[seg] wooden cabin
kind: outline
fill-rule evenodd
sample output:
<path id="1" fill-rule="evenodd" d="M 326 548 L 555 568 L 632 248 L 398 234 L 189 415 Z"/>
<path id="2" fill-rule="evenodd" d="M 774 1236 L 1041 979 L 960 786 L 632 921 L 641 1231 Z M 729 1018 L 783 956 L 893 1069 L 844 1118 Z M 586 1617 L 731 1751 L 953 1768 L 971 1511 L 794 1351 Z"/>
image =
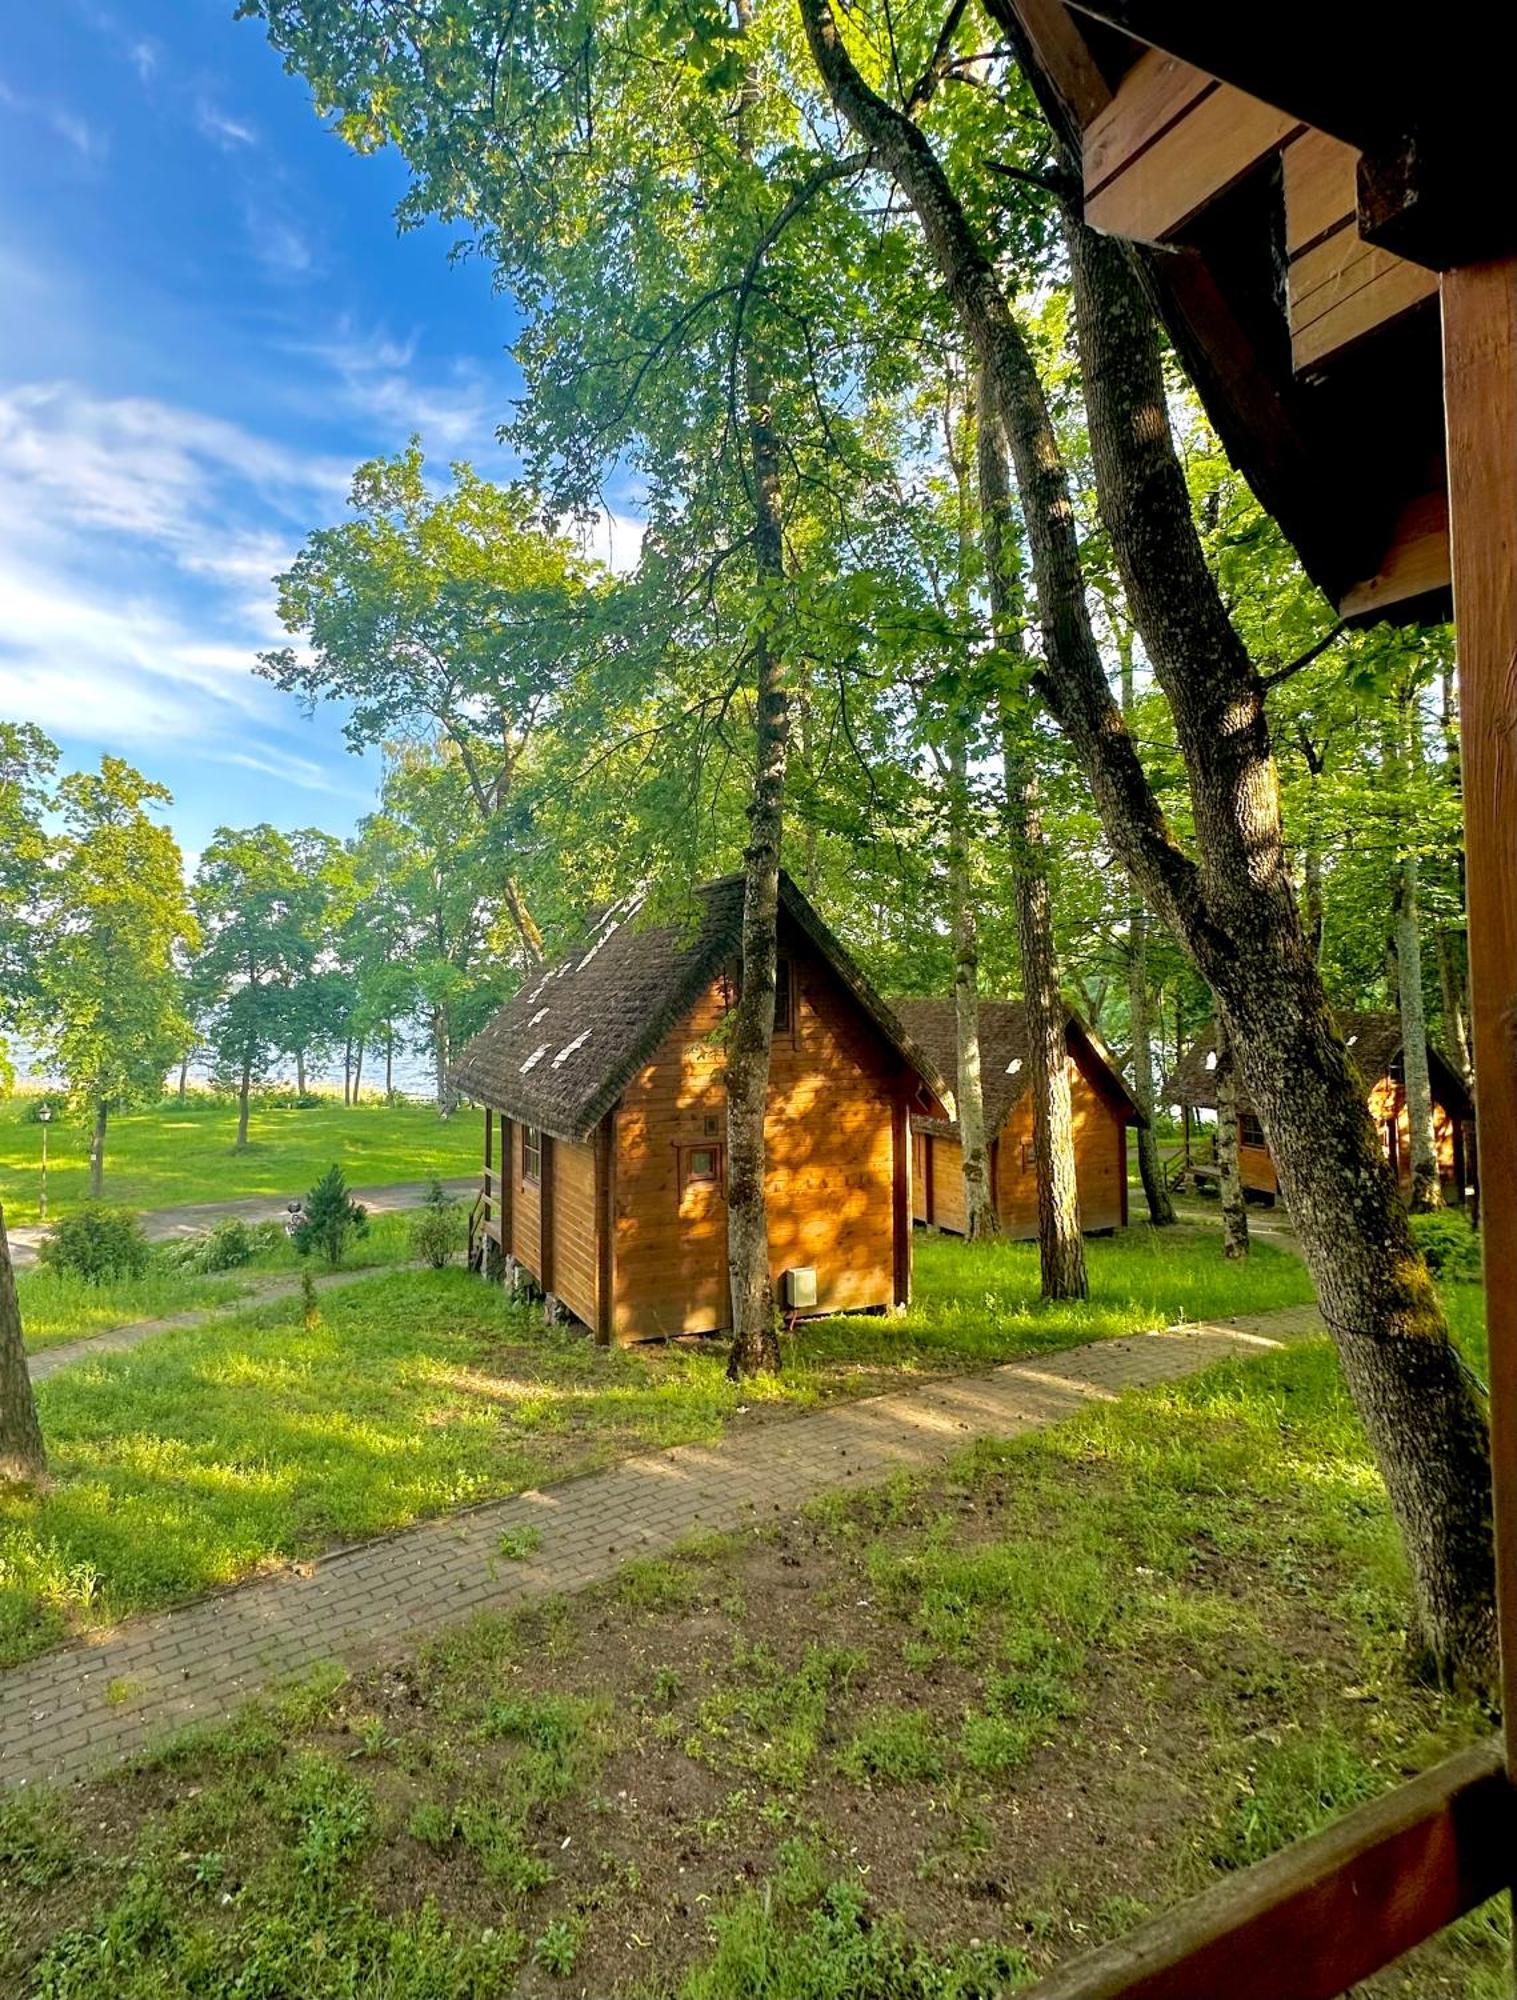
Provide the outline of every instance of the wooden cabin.
<path id="1" fill-rule="evenodd" d="M 1034 1991 L 1043 2000 L 1325 2000 L 1349 1990 L 1464 1913 L 1517 1885 L 1517 1042 L 1517 418 L 1517 204 L 1511 199 L 1511 65 L 1498 58 L 1500 11 L 1459 1 L 1392 14 L 1363 0 L 1210 6 L 1170 0 L 986 0 L 1081 176 L 1087 220 L 1134 243 L 1172 340 L 1226 449 L 1340 617 L 1360 621 L 1455 616 L 1472 1018 L 1479 1128 L 1503 1736 L 1477 1745 L 1057 1973 Z"/>
<path id="2" fill-rule="evenodd" d="M 1411 1187 L 1411 1138 L 1405 1093 L 1400 1019 L 1394 1012 L 1340 1014 L 1338 1027 L 1366 1083 L 1369 1105 L 1386 1154 L 1405 1193 Z M 1438 1162 L 1446 1199 L 1461 1204 L 1472 1185 L 1475 1164 L 1473 1103 L 1460 1075 L 1430 1040 L 1427 1048 Z M 1272 1203 L 1279 1197 L 1279 1181 L 1260 1121 L 1239 1085 L 1238 1106 L 1238 1175 L 1245 1191 Z M 1215 1030 L 1209 1029 L 1187 1049 L 1166 1086 L 1166 1101 L 1191 1109 L 1216 1109 L 1215 1073 L 1217 1053 Z"/>
<path id="3" fill-rule="evenodd" d="M 1033 1150 L 1033 1105 L 1028 1083 L 1026 1017 L 1022 1002 L 981 1000 L 979 1008 L 982 1083 L 993 1203 L 1002 1234 L 1018 1240 L 1037 1236 L 1038 1196 Z M 1085 1233 L 1108 1233 L 1128 1224 L 1127 1129 L 1143 1121 L 1142 1113 L 1105 1050 L 1083 1021 L 1071 1012 L 1066 1026 L 1081 1226 Z M 914 1217 L 919 1222 L 957 1234 L 966 1228 L 962 1152 L 958 1126 L 954 1118 L 919 1113 L 912 1118 Z M 892 1004 L 913 1040 L 948 1079 L 957 1076 L 956 1003 L 950 998 L 899 999 Z"/>
<path id="4" fill-rule="evenodd" d="M 458 1090 L 484 1107 L 484 1172 L 473 1243 L 481 1267 L 526 1277 L 607 1343 L 717 1331 L 730 1325 L 723 1022 L 738 990 L 743 883 L 731 876 L 699 890 L 691 923 L 638 923 L 642 899 L 632 896 L 606 909 L 563 961 L 533 977 L 464 1050 L 453 1073 Z M 782 877 L 777 995 L 766 1140 L 771 1265 L 782 1310 L 798 1315 L 885 1309 L 908 1301 L 911 1282 L 910 1110 L 940 1104 L 945 1084 L 800 891 Z"/>

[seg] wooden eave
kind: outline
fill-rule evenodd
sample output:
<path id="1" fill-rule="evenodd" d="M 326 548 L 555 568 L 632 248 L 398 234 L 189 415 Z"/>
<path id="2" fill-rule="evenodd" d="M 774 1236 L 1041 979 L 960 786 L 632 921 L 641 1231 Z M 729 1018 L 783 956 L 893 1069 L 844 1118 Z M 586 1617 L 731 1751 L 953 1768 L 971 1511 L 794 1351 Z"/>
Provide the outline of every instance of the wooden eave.
<path id="1" fill-rule="evenodd" d="M 1287 106 L 1134 37 L 1139 8 L 1076 8 L 1059 0 L 1000 0 L 992 9 L 1018 45 L 1033 88 L 1082 171 L 1087 220 L 1135 242 L 1157 307 L 1226 451 L 1296 548 L 1307 571 L 1343 616 L 1357 622 L 1425 620 L 1449 615 L 1449 569 L 1435 273 L 1363 240 L 1358 230 L 1355 145 L 1339 132 L 1317 129 L 1302 115 L 1307 99 Z M 1200 26 L 1229 21 L 1233 10 L 1210 8 Z"/>

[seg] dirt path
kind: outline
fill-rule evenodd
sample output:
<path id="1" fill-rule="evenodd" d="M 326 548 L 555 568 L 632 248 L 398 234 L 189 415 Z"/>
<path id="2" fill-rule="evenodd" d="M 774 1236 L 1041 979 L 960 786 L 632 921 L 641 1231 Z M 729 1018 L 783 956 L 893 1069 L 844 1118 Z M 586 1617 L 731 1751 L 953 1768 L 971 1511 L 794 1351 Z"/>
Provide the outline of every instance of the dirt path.
<path id="1" fill-rule="evenodd" d="M 45 1379 L 57 1370 L 93 1355 L 126 1351 L 161 1333 L 201 1326 L 269 1302 L 300 1294 L 302 1277 L 270 1274 L 249 1278 L 250 1291 L 223 1303 L 154 1318 L 132 1321 L 44 1349 L 28 1358 L 29 1373 L 34 1383 Z M 316 1290 L 323 1292 L 414 1266 L 376 1265 L 315 1276 Z"/>
<path id="2" fill-rule="evenodd" d="M 297 1195 L 258 1197 L 199 1204 L 183 1204 L 145 1212 L 141 1217 L 148 1238 L 156 1242 L 169 1241 L 199 1234 L 223 1219 L 235 1217 L 251 1223 L 281 1218 Z M 351 1195 L 375 1215 L 416 1207 L 424 1201 L 432 1183 L 428 1180 L 415 1180 L 374 1188 L 351 1189 Z M 37 1263 L 37 1247 L 47 1232 L 44 1225 L 22 1225 L 8 1231 L 13 1264 L 20 1270 Z M 478 1191 L 477 1175 L 443 1181 L 444 1191 L 455 1197 L 466 1198 Z"/>
<path id="3" fill-rule="evenodd" d="M 749 1428 L 736 1423 L 716 1445 L 681 1447 L 422 1525 L 167 1613 L 130 1622 L 104 1638 L 68 1646 L 0 1675 L 0 1784 L 70 1780 L 139 1752 L 190 1723 L 217 1720 L 261 1688 L 327 1660 L 356 1661 L 429 1635 L 483 1608 L 500 1610 L 600 1581 L 635 1556 L 664 1552 L 692 1532 L 731 1529 L 761 1521 L 854 1480 L 865 1486 L 901 1470 L 927 1470 L 979 1436 L 1009 1436 L 1056 1423 L 1088 1403 L 1189 1376 L 1221 1360 L 1248 1356 L 1321 1331 L 1314 1307 L 1292 1309 L 1106 1341 Z M 508 1530 L 534 1546 L 526 1561 L 503 1557 L 500 1542 Z"/>

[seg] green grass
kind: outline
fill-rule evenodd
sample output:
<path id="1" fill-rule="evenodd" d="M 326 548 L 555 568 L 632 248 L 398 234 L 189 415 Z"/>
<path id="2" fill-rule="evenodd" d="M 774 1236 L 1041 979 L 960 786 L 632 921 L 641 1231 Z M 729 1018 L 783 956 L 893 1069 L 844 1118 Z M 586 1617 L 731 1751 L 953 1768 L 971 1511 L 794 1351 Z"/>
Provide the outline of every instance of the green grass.
<path id="1" fill-rule="evenodd" d="M 457 1627 L 402 1667 L 320 1679 L 84 1792 L 0 1805 L 0 1987 L 52 2000 L 140 2000 L 222 1992 L 474 2000 L 564 1989 L 697 2000 L 1001 2000 L 1068 1958 L 1324 1824 L 1486 1729 L 1478 1710 L 1417 1681 L 1409 1670 L 1407 1579 L 1389 1509 L 1327 1342 L 1266 1354 L 1089 1410 L 1050 1431 L 974 1446 L 940 1473 L 831 1496 L 773 1529 L 693 1543 L 595 1593 Z M 1507 1918 L 1492 1904 L 1362 1990 L 1368 2000 L 1498 2000 L 1510 1991 Z"/>
<path id="2" fill-rule="evenodd" d="M 37 1386 L 54 1483 L 48 1494 L 0 1497 L 0 1662 L 18 1660 L 68 1634 L 226 1585 L 266 1568 L 644 1450 L 715 1439 L 742 1411 L 767 1402 L 801 1407 L 895 1383 L 904 1375 L 967 1369 L 1208 1311 L 1262 1308 L 1304 1297 L 1305 1276 L 1295 1259 L 1260 1248 L 1243 1277 L 1222 1261 L 1215 1238 L 1141 1232 L 1090 1244 L 1092 1300 L 1067 1307 L 1036 1304 L 1036 1249 L 1007 1243 L 981 1250 L 943 1237 L 920 1244 L 918 1303 L 901 1318 L 857 1317 L 807 1324 L 791 1339 L 783 1377 L 736 1386 L 726 1380 L 722 1342 L 600 1350 L 577 1331 L 544 1331 L 536 1314 L 461 1271 L 397 1273 L 327 1295 L 316 1328 L 305 1330 L 296 1298 L 158 1335 L 129 1352 L 83 1358 Z"/>
<path id="3" fill-rule="evenodd" d="M 256 1294 L 260 1281 L 297 1276 L 303 1261 L 288 1241 L 283 1239 L 231 1272 L 211 1275 L 177 1268 L 163 1248 L 155 1249 L 149 1270 L 138 1277 L 121 1277 L 93 1283 L 39 1266 L 16 1273 L 26 1348 L 30 1353 L 133 1323 L 206 1308 L 224 1306 Z M 350 1241 L 337 1268 L 344 1270 L 374 1269 L 410 1260 L 409 1212 L 395 1212 L 375 1217 L 366 1236 Z M 332 1268 L 322 1259 L 310 1263 L 318 1274 Z"/>
<path id="4" fill-rule="evenodd" d="M 364 1102 L 350 1109 L 329 1098 L 306 1110 L 254 1107 L 247 1149 L 235 1151 L 236 1106 L 216 1097 L 192 1094 L 183 1107 L 175 1104 L 113 1116 L 108 1129 L 103 1198 L 137 1210 L 254 1197 L 292 1197 L 305 1192 L 335 1159 L 355 1187 L 475 1173 L 482 1158 L 479 1117 L 464 1110 L 445 1122 L 429 1105 Z M 10 1225 L 37 1222 L 42 1127 L 24 1120 L 25 1097 L 0 1104 L 0 1198 Z M 88 1133 L 83 1125 L 60 1111 L 49 1126 L 49 1208 L 55 1215 L 88 1199 Z"/>

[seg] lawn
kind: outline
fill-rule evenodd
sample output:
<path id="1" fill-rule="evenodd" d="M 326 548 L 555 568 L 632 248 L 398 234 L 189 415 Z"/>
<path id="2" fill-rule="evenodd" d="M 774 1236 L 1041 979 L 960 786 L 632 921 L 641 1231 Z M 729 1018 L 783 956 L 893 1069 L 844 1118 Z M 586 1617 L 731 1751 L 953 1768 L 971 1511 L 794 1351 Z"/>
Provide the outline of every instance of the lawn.
<path id="1" fill-rule="evenodd" d="M 280 1231 L 279 1240 L 259 1249 L 246 1264 L 226 1273 L 207 1274 L 181 1268 L 168 1247 L 155 1247 L 149 1269 L 139 1277 L 121 1276 L 93 1282 L 38 1266 L 19 1271 L 16 1278 L 26 1349 L 33 1352 L 140 1321 L 225 1305 L 254 1295 L 269 1282 L 295 1277 L 307 1261 L 318 1275 L 332 1268 L 323 1258 L 303 1259 Z M 367 1234 L 349 1241 L 337 1268 L 344 1270 L 376 1269 L 410 1260 L 410 1211 L 393 1211 L 374 1217 Z M 460 1208 L 457 1219 L 461 1241 L 465 1219 Z"/>
<path id="2" fill-rule="evenodd" d="M 553 1992 L 717 2000 L 992 2000 L 1368 1798 L 1485 1730 L 1484 1718 L 1407 1675 L 1407 1582 L 1386 1503 L 1326 1342 L 1293 1348 L 1093 1409 L 1048 1432 L 972 1449 L 940 1475 L 834 1497 L 774 1526 L 632 1565 L 605 1590 L 461 1627 L 410 1660 L 345 1679 L 334 1670 L 115 1779 L 0 1807 L 0 1986 L 51 2000 L 141 2000 L 227 1993 L 400 2000 L 534 2000 Z M 1511 1991 L 1506 1915 L 1494 1904 L 1359 1991 L 1368 2000 L 1497 2000 Z"/>
<path id="3" fill-rule="evenodd" d="M 333 1098 L 302 1109 L 258 1105 L 251 1114 L 249 1147 L 235 1151 L 236 1104 L 193 1092 L 182 1107 L 175 1102 L 113 1117 L 108 1130 L 104 1198 L 141 1211 L 186 1203 L 301 1195 L 336 1160 L 356 1187 L 475 1173 L 482 1156 L 478 1114 L 464 1110 L 444 1121 L 431 1106 L 364 1102 L 349 1109 Z M 27 1097 L 0 1104 L 0 1198 L 10 1225 L 37 1222 L 42 1127 L 26 1120 Z M 50 1210 L 54 1215 L 88 1198 L 88 1132 L 61 1112 L 48 1128 Z"/>
<path id="4" fill-rule="evenodd" d="M 920 1244 L 917 1303 L 901 1318 L 854 1317 L 806 1324 L 789 1342 L 784 1376 L 738 1389 L 726 1381 L 722 1342 L 600 1350 L 578 1330 L 544 1331 L 536 1314 L 461 1271 L 393 1273 L 328 1295 L 315 1328 L 303 1327 L 298 1300 L 266 1304 L 190 1329 L 162 1333 L 128 1353 L 83 1358 L 37 1386 L 55 1483 L 48 1495 L 0 1498 L 0 1663 L 20 1659 L 63 1637 L 436 1514 L 670 1444 L 716 1438 L 729 1423 L 899 1384 L 905 1376 L 977 1369 L 1001 1360 L 1195 1317 L 1299 1302 L 1311 1296 L 1302 1266 L 1286 1253 L 1260 1245 L 1244 1272 L 1223 1262 L 1215 1234 L 1139 1230 L 1090 1245 L 1092 1299 L 1074 1306 L 1036 1304 L 1036 1246 L 926 1239 Z"/>

